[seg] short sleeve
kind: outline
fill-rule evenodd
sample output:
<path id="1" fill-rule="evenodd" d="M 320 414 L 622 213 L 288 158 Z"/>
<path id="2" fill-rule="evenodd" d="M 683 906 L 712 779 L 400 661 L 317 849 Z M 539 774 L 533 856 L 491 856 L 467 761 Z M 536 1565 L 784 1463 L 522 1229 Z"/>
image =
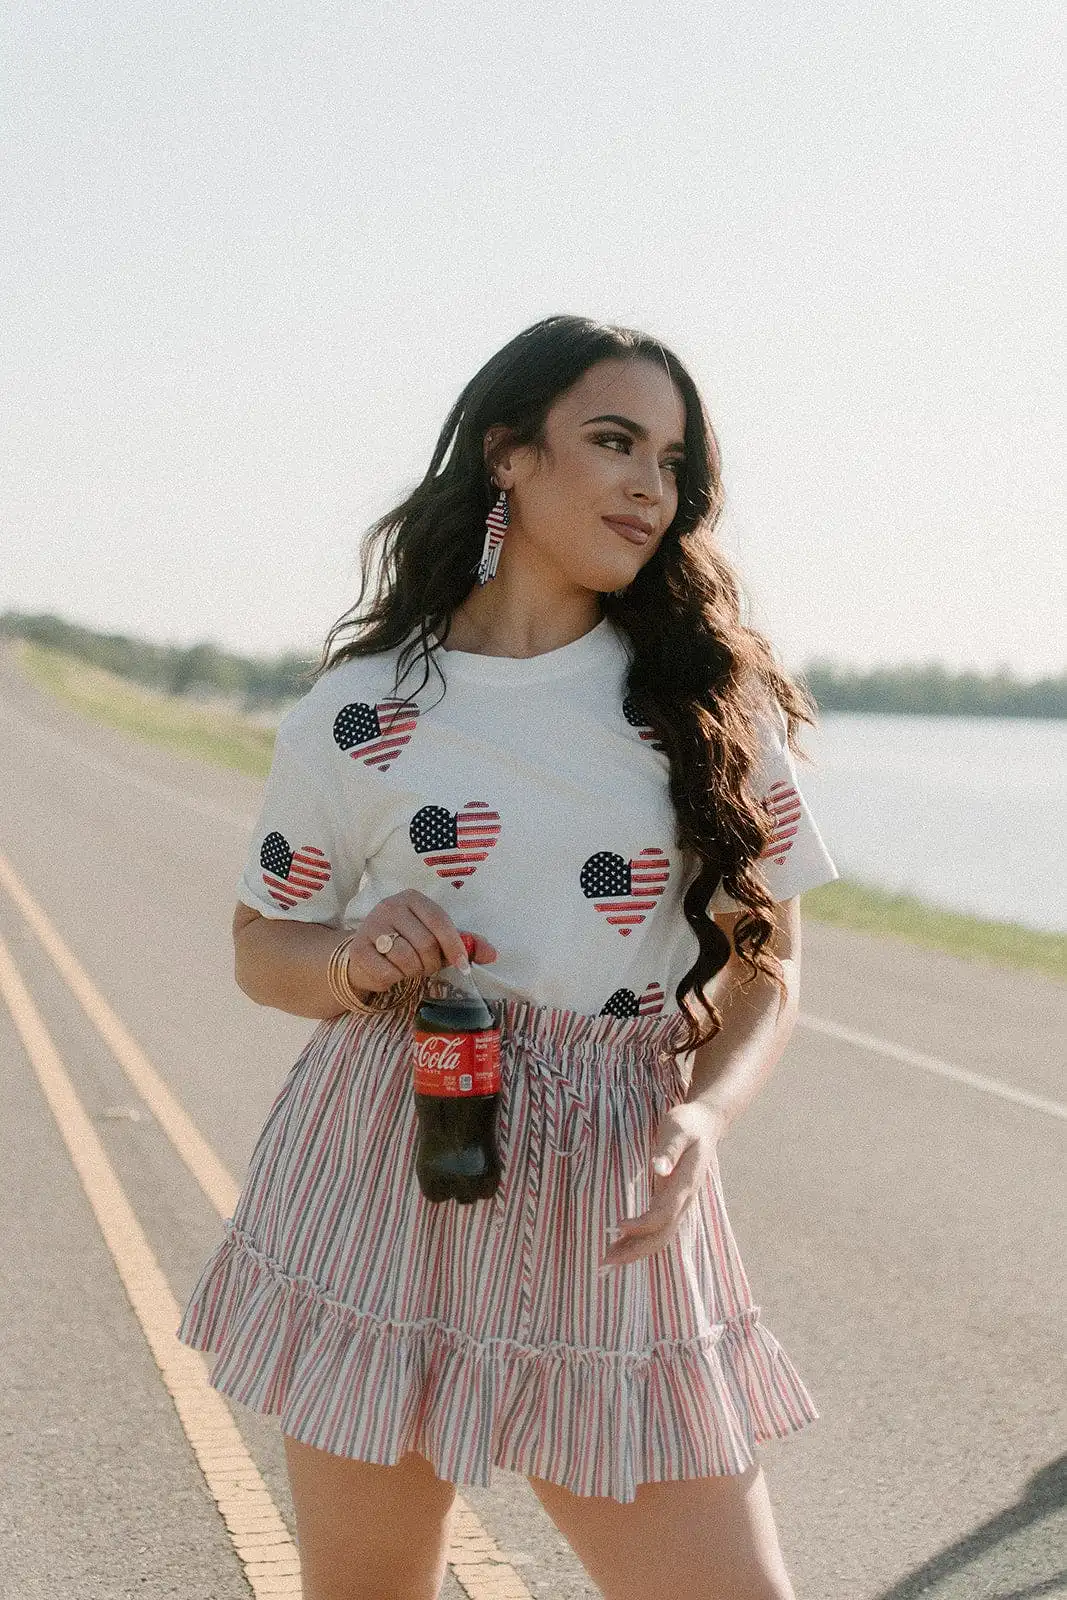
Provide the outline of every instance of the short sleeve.
<path id="1" fill-rule="evenodd" d="M 776 700 L 776 721 L 761 733 L 761 760 L 752 780 L 753 789 L 774 818 L 773 835 L 753 868 L 755 873 L 775 902 L 785 901 L 810 888 L 836 880 L 840 876 L 799 788 L 794 758 L 788 744 L 786 715 Z M 742 911 L 740 903 L 727 894 L 720 883 L 708 905 L 708 913 Z"/>
<path id="2" fill-rule="evenodd" d="M 346 907 L 356 893 L 366 864 L 358 817 L 342 804 L 340 761 L 322 699 L 313 692 L 289 710 L 279 725 L 270 768 L 244 866 L 237 883 L 237 899 L 268 917 L 342 926 Z"/>

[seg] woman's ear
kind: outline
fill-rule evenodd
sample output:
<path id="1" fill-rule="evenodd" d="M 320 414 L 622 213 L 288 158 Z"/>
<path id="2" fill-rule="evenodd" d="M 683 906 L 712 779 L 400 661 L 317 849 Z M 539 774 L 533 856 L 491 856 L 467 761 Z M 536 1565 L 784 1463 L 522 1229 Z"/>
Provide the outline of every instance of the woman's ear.
<path id="1" fill-rule="evenodd" d="M 488 429 L 484 437 L 483 450 L 483 459 L 490 478 L 499 489 L 507 487 L 498 476 L 499 471 L 510 473 L 511 466 L 510 453 L 505 442 L 507 430 L 502 427 Z"/>
<path id="2" fill-rule="evenodd" d="M 494 473 L 494 455 L 499 443 L 499 435 L 497 430 L 491 429 L 485 433 L 483 441 L 483 461 L 487 472 L 492 480 Z"/>

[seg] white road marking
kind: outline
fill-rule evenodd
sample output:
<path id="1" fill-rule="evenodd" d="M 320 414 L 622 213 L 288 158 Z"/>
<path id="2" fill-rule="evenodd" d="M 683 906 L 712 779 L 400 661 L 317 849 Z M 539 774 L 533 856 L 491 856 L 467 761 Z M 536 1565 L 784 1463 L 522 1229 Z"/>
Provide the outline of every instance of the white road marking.
<path id="1" fill-rule="evenodd" d="M 798 1016 L 798 1025 L 851 1044 L 888 1059 L 935 1073 L 975 1089 L 1059 1118 L 1067 1117 L 1067 1105 L 1028 1093 L 1000 1080 L 973 1072 L 941 1059 L 911 1050 L 892 1041 L 801 1012 Z M 248 834 L 256 819 L 202 801 L 171 786 L 145 777 L 134 770 L 90 754 L 74 742 L 48 734 L 49 745 L 64 745 L 82 764 L 121 780 L 124 785 L 167 800 Z M 0 716 L 17 719 L 23 727 L 41 734 L 40 726 L 0 701 Z"/>
<path id="2" fill-rule="evenodd" d="M 893 1043 L 878 1036 L 868 1034 L 801 1012 L 798 1016 L 798 1024 L 814 1031 L 890 1059 L 940 1075 L 978 1090 L 1059 1118 L 1067 1118 L 1067 1105 L 1026 1092 L 1002 1081 L 976 1073 L 943 1060 Z"/>
<path id="3" fill-rule="evenodd" d="M 798 1025 L 851 1044 L 885 1058 L 935 1073 L 975 1089 L 1059 1118 L 1067 1117 L 1067 1105 L 1028 1093 L 1000 1080 L 973 1072 L 941 1059 L 911 1050 L 892 1041 L 801 1012 L 798 1016 Z M 84 765 L 120 779 L 125 786 L 136 788 L 247 833 L 252 829 L 255 819 L 203 801 L 171 786 L 145 777 L 134 770 L 87 753 L 72 741 L 62 741 L 59 736 L 47 735 L 51 745 L 62 743 Z M 0 715 L 17 718 L 24 727 L 40 733 L 40 726 L 0 701 Z"/>

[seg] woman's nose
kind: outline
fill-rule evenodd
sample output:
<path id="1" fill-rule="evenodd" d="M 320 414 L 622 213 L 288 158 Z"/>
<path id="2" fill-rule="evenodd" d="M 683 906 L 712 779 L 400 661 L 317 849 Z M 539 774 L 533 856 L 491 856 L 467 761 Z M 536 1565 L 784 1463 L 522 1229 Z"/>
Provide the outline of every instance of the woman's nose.
<path id="1" fill-rule="evenodd" d="M 663 497 L 663 483 L 662 474 L 657 463 L 653 462 L 634 473 L 631 489 L 632 493 L 657 504 Z"/>

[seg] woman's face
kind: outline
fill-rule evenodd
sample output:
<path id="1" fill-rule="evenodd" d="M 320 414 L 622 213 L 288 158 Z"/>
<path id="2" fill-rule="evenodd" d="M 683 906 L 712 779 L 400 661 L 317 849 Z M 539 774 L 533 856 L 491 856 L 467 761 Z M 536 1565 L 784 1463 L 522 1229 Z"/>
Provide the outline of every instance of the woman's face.
<path id="1" fill-rule="evenodd" d="M 626 587 L 655 552 L 677 509 L 684 448 L 686 412 L 682 395 L 664 367 L 644 358 L 625 360 L 611 358 L 597 363 L 554 403 L 546 416 L 545 445 L 540 459 L 533 447 L 508 448 L 497 458 L 496 481 L 508 490 L 510 523 L 504 552 L 513 560 L 533 557 L 554 566 L 572 585 L 601 593 Z M 645 533 L 612 525 L 612 517 L 639 522 Z"/>

